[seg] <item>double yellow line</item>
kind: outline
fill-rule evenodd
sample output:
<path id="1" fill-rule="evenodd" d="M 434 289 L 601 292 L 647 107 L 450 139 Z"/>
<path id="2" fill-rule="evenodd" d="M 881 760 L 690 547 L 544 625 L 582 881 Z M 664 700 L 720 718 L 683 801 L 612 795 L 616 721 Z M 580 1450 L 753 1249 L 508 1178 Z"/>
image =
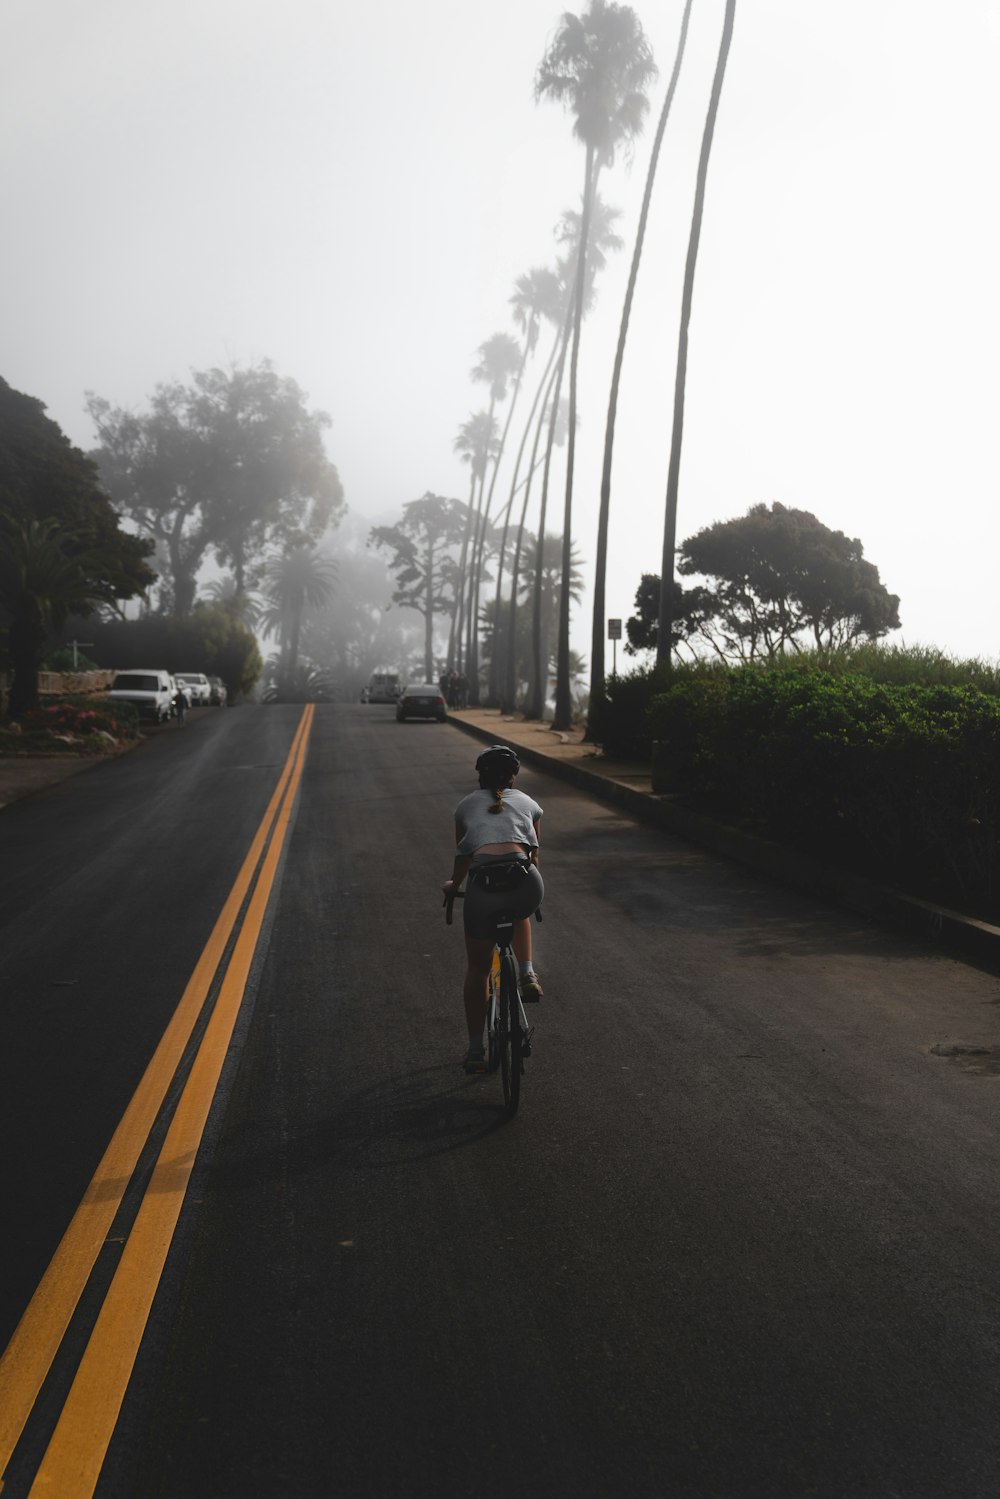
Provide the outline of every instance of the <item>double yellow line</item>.
<path id="1" fill-rule="evenodd" d="M 0 1362 L 0 1476 L 6 1470 L 119 1209 L 127 1187 L 196 1026 L 252 885 L 252 892 L 211 1015 L 120 1260 L 29 1495 L 53 1495 L 60 1499 L 90 1499 L 111 1439 L 167 1255 L 242 1001 L 300 782 L 314 710 L 305 708 L 275 791 L 238 876 L 174 1014 L 70 1224 Z"/>

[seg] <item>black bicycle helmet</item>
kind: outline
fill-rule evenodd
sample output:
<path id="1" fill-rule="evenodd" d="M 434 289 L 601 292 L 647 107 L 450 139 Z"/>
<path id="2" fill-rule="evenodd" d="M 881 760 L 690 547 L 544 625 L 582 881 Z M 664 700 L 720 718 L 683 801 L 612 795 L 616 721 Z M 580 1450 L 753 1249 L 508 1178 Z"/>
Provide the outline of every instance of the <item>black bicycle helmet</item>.
<path id="1" fill-rule="evenodd" d="M 513 749 L 503 744 L 494 744 L 489 747 L 478 757 L 475 767 L 480 776 L 485 772 L 500 771 L 505 779 L 517 774 L 520 768 L 519 758 Z"/>

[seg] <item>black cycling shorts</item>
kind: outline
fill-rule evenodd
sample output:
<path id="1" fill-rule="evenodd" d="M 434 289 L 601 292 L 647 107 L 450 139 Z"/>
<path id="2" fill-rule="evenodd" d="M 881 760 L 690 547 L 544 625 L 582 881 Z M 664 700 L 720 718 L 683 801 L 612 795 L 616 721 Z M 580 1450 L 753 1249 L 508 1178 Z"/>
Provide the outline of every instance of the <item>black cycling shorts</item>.
<path id="1" fill-rule="evenodd" d="M 495 936 L 497 918 L 505 916 L 516 920 L 532 916 L 541 904 L 544 893 L 544 885 L 539 870 L 526 859 L 519 859 L 508 854 L 485 856 L 474 861 L 469 871 L 467 892 L 464 902 L 464 927 L 466 934 L 473 938 L 488 939 Z"/>

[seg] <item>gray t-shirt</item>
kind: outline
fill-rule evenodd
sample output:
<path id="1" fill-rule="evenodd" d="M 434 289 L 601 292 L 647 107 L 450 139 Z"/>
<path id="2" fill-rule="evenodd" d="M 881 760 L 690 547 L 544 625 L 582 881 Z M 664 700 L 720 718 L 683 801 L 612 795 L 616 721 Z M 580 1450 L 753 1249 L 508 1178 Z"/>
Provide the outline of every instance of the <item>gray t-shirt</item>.
<path id="1" fill-rule="evenodd" d="M 515 788 L 505 788 L 502 793 L 503 810 L 495 815 L 488 809 L 495 804 L 495 796 L 491 790 L 480 788 L 466 796 L 455 810 L 455 821 L 464 831 L 456 851 L 463 855 L 471 855 L 484 844 L 507 843 L 520 843 L 530 848 L 538 848 L 538 840 L 533 827 L 533 822 L 542 816 L 542 808 L 530 797 Z"/>

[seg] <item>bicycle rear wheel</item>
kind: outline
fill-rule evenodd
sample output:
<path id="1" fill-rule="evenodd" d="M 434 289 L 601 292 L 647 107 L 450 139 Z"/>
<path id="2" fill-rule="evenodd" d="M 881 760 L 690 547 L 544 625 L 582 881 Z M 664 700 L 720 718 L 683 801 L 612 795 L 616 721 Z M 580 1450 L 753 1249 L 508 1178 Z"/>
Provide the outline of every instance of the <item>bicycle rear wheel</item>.
<path id="1" fill-rule="evenodd" d="M 501 961 L 499 1002 L 498 1008 L 500 1061 L 505 1102 L 508 1114 L 512 1117 L 518 1109 L 522 1069 L 520 1017 L 518 999 L 517 970 L 513 956 L 508 953 Z"/>

